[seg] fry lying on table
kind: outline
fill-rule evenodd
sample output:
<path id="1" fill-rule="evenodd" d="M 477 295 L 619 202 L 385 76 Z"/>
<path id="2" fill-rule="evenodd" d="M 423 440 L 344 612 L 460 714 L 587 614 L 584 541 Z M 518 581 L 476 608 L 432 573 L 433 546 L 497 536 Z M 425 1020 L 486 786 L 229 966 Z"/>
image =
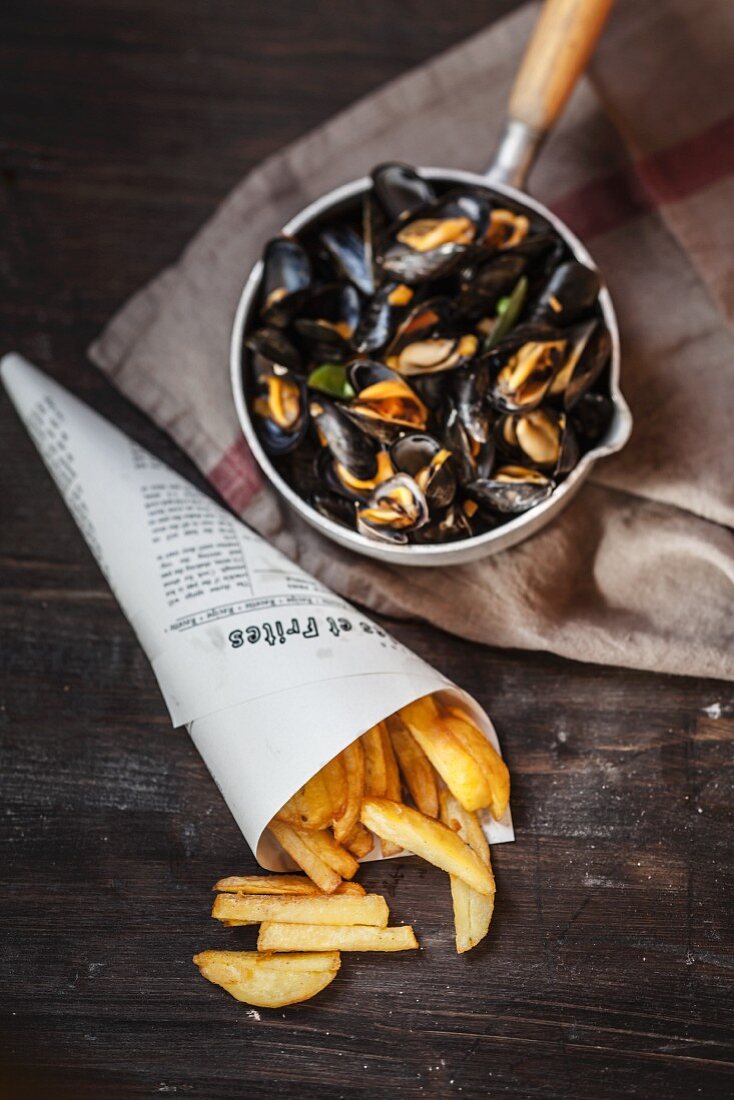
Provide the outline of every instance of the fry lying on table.
<path id="1" fill-rule="evenodd" d="M 351 881 L 362 859 L 379 842 L 384 856 L 404 851 L 420 856 L 449 874 L 458 953 L 470 950 L 486 936 L 494 909 L 495 887 L 488 844 L 476 813 L 486 808 L 499 821 L 509 802 L 510 780 L 507 766 L 466 712 L 433 694 L 413 702 L 368 731 L 327 764 L 284 805 L 269 825 L 272 835 L 306 875 L 232 876 L 218 881 L 212 916 L 227 926 L 260 925 L 256 951 L 204 951 L 193 957 L 203 976 L 246 1004 L 275 1008 L 309 999 L 328 985 L 339 971 L 342 951 L 398 951 L 420 947 L 411 926 L 388 927 L 389 910 L 384 898 Z M 415 806 L 402 801 L 405 790 Z"/>

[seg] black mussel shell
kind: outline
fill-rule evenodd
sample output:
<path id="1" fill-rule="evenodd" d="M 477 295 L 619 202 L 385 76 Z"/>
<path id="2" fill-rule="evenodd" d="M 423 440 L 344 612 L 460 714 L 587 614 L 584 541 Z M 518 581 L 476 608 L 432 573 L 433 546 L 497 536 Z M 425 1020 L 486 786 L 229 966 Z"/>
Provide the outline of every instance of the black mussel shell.
<path id="1" fill-rule="evenodd" d="M 271 363 L 283 366 L 289 370 L 298 373 L 302 372 L 303 366 L 300 354 L 281 329 L 273 326 L 267 326 L 250 333 L 245 339 L 245 346 Z"/>
<path id="2" fill-rule="evenodd" d="M 395 471 L 387 451 L 379 448 L 376 454 L 376 465 L 374 474 L 367 478 L 359 478 L 345 465 L 337 461 L 327 447 L 322 449 L 322 453 L 319 457 L 318 466 L 321 483 L 331 492 L 352 502 L 366 502 L 379 484 L 394 475 Z"/>
<path id="3" fill-rule="evenodd" d="M 560 373 L 565 374 L 563 392 L 564 407 L 568 410 L 574 407 L 579 400 L 593 385 L 609 362 L 612 349 L 612 341 L 608 330 L 600 324 L 592 322 L 586 333 L 581 333 L 573 343 L 573 348 L 567 359 L 570 369 L 567 373 L 565 364 Z M 554 392 L 556 379 L 550 391 Z M 587 326 L 578 326 L 581 330 Z"/>
<path id="4" fill-rule="evenodd" d="M 302 379 L 281 367 L 275 367 L 271 370 L 263 369 L 264 365 L 261 360 L 256 378 L 257 392 L 253 403 L 254 421 L 256 429 L 266 451 L 273 456 L 286 454 L 296 448 L 306 436 L 309 420 L 306 399 L 306 389 Z"/>
<path id="5" fill-rule="evenodd" d="M 347 376 L 357 396 L 343 410 L 364 432 L 381 441 L 390 442 L 403 431 L 425 429 L 428 421 L 428 410 L 415 391 L 404 379 L 384 365 L 370 361 L 355 361 L 348 369 Z"/>
<path id="6" fill-rule="evenodd" d="M 429 508 L 424 495 L 414 479 L 405 474 L 400 473 L 378 485 L 367 504 L 357 509 L 357 530 L 364 534 L 385 541 L 402 541 L 408 534 L 424 525 L 429 520 Z"/>
<path id="7" fill-rule="evenodd" d="M 448 298 L 440 297 L 418 304 L 399 326 L 395 336 L 386 353 L 386 361 L 391 368 L 404 377 L 420 377 L 453 369 L 473 358 L 479 348 L 479 339 L 472 333 L 467 334 L 457 330 L 454 306 Z"/>
<path id="8" fill-rule="evenodd" d="M 459 415 L 469 435 L 479 443 L 486 443 L 489 438 L 492 418 L 492 412 L 487 401 L 490 388 L 490 368 L 486 356 L 458 368 L 452 375 L 451 382 L 454 401 Z"/>
<path id="9" fill-rule="evenodd" d="M 356 525 L 356 516 L 354 504 L 344 497 L 327 491 L 313 493 L 309 502 L 313 508 L 326 518 L 340 525 L 354 530 Z"/>
<path id="10" fill-rule="evenodd" d="M 444 277 L 456 270 L 477 251 L 489 217 L 489 200 L 470 192 L 452 192 L 433 203 L 413 211 L 410 218 L 393 227 L 389 244 L 376 258 L 376 262 L 384 271 L 406 283 L 413 284 Z"/>
<path id="11" fill-rule="evenodd" d="M 478 478 L 466 486 L 466 494 L 482 507 L 506 515 L 518 514 L 536 506 L 552 494 L 553 481 L 537 470 L 515 466 L 505 466 L 499 468 L 491 478 Z"/>
<path id="12" fill-rule="evenodd" d="M 490 392 L 490 400 L 500 412 L 526 412 L 540 405 L 549 391 L 554 378 L 562 363 L 567 344 L 562 334 L 558 333 L 550 339 L 544 332 L 535 330 L 529 325 L 513 330 L 510 338 L 498 345 L 487 356 L 494 379 Z"/>
<path id="13" fill-rule="evenodd" d="M 314 359 L 341 362 L 352 357 L 352 341 L 359 322 L 361 305 L 358 292 L 352 285 L 343 283 L 324 286 L 311 295 L 299 317 L 295 318 L 293 325 Z"/>
<path id="14" fill-rule="evenodd" d="M 374 283 L 370 259 L 364 239 L 355 230 L 348 226 L 338 226 L 322 231 L 320 238 L 339 273 L 355 285 L 364 295 L 369 296 L 374 292 Z"/>
<path id="15" fill-rule="evenodd" d="M 482 257 L 475 266 L 471 266 L 461 273 L 460 290 L 457 304 L 459 313 L 463 316 L 475 319 L 493 310 L 499 298 L 510 292 L 527 267 L 527 257 L 513 253 Z"/>
<path id="16" fill-rule="evenodd" d="M 390 449 L 390 455 L 394 468 L 411 476 L 424 494 L 431 510 L 445 508 L 453 501 L 456 491 L 456 476 L 453 454 L 433 437 L 424 433 L 408 433 L 393 443 Z"/>
<path id="17" fill-rule="evenodd" d="M 395 222 L 403 219 L 413 211 L 435 201 L 435 193 L 431 184 L 420 176 L 411 166 L 396 162 L 391 162 L 376 166 L 371 175 L 375 195 L 389 222 Z"/>
<path id="18" fill-rule="evenodd" d="M 562 264 L 554 270 L 532 313 L 531 320 L 535 322 L 550 324 L 558 328 L 563 328 L 589 314 L 594 307 L 601 287 L 600 277 L 596 271 L 576 261 L 572 260 Z"/>
<path id="19" fill-rule="evenodd" d="M 269 240 L 264 251 L 260 314 L 265 323 L 285 326 L 300 307 L 311 285 L 312 271 L 308 255 L 302 245 L 295 239 L 283 236 Z"/>
<path id="20" fill-rule="evenodd" d="M 430 373 L 423 376 L 414 375 L 410 376 L 410 386 L 426 407 L 435 414 L 439 414 L 446 400 L 446 389 L 445 378 L 439 373 Z"/>
<path id="21" fill-rule="evenodd" d="M 574 433 L 568 423 L 566 414 L 552 409 L 539 407 L 526 413 L 505 415 L 498 423 L 495 432 L 499 448 L 513 461 L 543 470 L 549 470 L 558 476 L 568 473 L 577 463 L 579 456 L 579 447 Z"/>
<path id="22" fill-rule="evenodd" d="M 471 537 L 475 532 L 471 521 L 461 504 L 454 502 L 444 512 L 435 516 L 432 521 L 415 532 L 412 540 L 418 544 L 441 544 Z"/>
<path id="23" fill-rule="evenodd" d="M 363 481 L 373 478 L 377 472 L 377 446 L 373 439 L 368 436 L 346 415 L 343 407 L 319 396 L 311 399 L 309 408 L 311 417 L 317 428 L 320 436 L 325 442 L 334 458 L 356 479 Z"/>
<path id="24" fill-rule="evenodd" d="M 574 406 L 570 414 L 572 427 L 585 449 L 597 444 L 603 437 L 607 431 L 614 415 L 614 403 L 607 395 L 596 393 L 585 393 Z"/>
<path id="25" fill-rule="evenodd" d="M 375 352 L 384 347 L 392 338 L 399 319 L 412 301 L 414 294 L 413 290 L 405 285 L 393 282 L 388 282 L 380 287 L 366 305 L 354 341 L 355 349 L 362 354 Z"/>

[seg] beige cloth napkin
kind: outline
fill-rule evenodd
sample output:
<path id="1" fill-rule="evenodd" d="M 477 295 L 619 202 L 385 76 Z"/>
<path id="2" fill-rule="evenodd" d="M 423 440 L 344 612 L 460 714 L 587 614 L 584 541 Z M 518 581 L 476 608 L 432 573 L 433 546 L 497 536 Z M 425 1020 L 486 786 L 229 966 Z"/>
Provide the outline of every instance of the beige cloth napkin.
<path id="1" fill-rule="evenodd" d="M 120 389 L 178 441 L 238 513 L 308 570 L 348 597 L 386 614 L 420 617 L 466 638 L 497 645 L 547 650 L 580 660 L 734 679 L 734 487 L 734 345 L 729 325 L 734 307 L 734 6 L 715 0 L 668 0 L 663 4 L 619 0 L 588 77 L 583 79 L 532 176 L 532 189 L 583 236 L 607 280 L 619 314 L 623 349 L 623 388 L 635 416 L 634 436 L 623 453 L 596 466 L 591 480 L 553 525 L 514 549 L 471 565 L 434 570 L 381 566 L 336 547 L 303 523 L 264 484 L 240 433 L 228 384 L 228 345 L 233 314 L 245 278 L 266 239 L 312 198 L 388 158 L 479 170 L 486 166 L 498 134 L 509 89 L 537 10 L 533 4 L 346 111 L 259 167 L 237 187 L 172 267 L 125 305 L 91 349 L 91 356 Z"/>

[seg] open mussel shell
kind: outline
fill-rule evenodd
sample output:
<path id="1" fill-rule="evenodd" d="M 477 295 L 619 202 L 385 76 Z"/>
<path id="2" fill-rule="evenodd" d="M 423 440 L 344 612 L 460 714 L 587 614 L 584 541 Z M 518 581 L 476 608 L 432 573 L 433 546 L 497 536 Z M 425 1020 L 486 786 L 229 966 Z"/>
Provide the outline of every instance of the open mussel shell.
<path id="1" fill-rule="evenodd" d="M 366 305 L 354 339 L 354 344 L 357 351 L 362 354 L 373 353 L 383 348 L 392 338 L 402 316 L 414 297 L 414 291 L 406 285 L 390 281 L 380 287 Z"/>
<path id="2" fill-rule="evenodd" d="M 555 268 L 533 311 L 531 321 L 548 324 L 558 328 L 564 328 L 590 313 L 596 303 L 601 286 L 600 278 L 596 271 L 575 260 L 571 260 Z"/>
<path id="3" fill-rule="evenodd" d="M 371 174 L 375 196 L 389 222 L 396 222 L 405 218 L 415 210 L 432 203 L 436 196 L 433 188 L 429 182 L 421 177 L 411 166 L 397 162 L 391 162 L 378 165 Z"/>
<path id="4" fill-rule="evenodd" d="M 345 414 L 365 433 L 380 441 L 391 442 L 399 433 L 409 430 L 422 430 L 426 428 L 429 415 L 428 408 L 404 379 L 384 365 L 367 360 L 352 363 L 347 374 L 356 395 L 344 410 Z"/>
<path id="5" fill-rule="evenodd" d="M 303 369 L 301 355 L 281 329 L 274 326 L 265 326 L 249 334 L 245 340 L 245 346 L 259 356 L 273 363 L 284 367 L 293 372 L 300 373 Z"/>
<path id="6" fill-rule="evenodd" d="M 342 225 L 325 230 L 320 234 L 320 239 L 339 274 L 348 280 L 367 297 L 371 296 L 375 289 L 369 253 L 363 237 L 350 227 Z"/>
<path id="7" fill-rule="evenodd" d="M 495 447 L 493 436 L 491 434 L 485 443 L 475 440 L 467 430 L 454 403 L 447 401 L 440 437 L 445 447 L 451 451 L 459 485 L 465 485 L 479 477 L 488 477 L 494 461 Z"/>
<path id="8" fill-rule="evenodd" d="M 490 478 L 477 478 L 466 487 L 466 494 L 483 508 L 505 515 L 512 515 L 524 512 L 534 507 L 550 496 L 554 487 L 553 481 L 540 471 L 526 467 L 507 465 L 498 468 Z"/>
<path id="9" fill-rule="evenodd" d="M 377 265 L 384 271 L 408 284 L 414 284 L 444 277 L 458 268 L 481 240 L 486 228 L 489 215 L 489 200 L 475 193 L 456 191 L 413 211 L 410 217 L 393 227 L 388 245 L 376 256 Z"/>
<path id="10" fill-rule="evenodd" d="M 391 460 L 395 469 L 411 476 L 423 492 L 431 510 L 446 508 L 454 499 L 457 485 L 455 465 L 452 453 L 432 436 L 426 433 L 407 433 L 393 443 L 389 451 Z"/>
<path id="11" fill-rule="evenodd" d="M 416 531 L 413 535 L 413 541 L 419 544 L 441 544 L 471 537 L 475 532 L 473 523 L 462 506 L 454 501 L 443 513 L 433 514 L 430 522 Z"/>
<path id="12" fill-rule="evenodd" d="M 487 359 L 483 358 L 458 368 L 451 378 L 453 398 L 460 418 L 471 438 L 481 443 L 486 443 L 489 438 L 492 419 L 492 412 L 488 402 L 490 383 L 490 369 Z"/>
<path id="13" fill-rule="evenodd" d="M 568 343 L 560 333 L 551 337 L 528 326 L 514 331 L 510 338 L 497 346 L 487 357 L 491 370 L 496 371 L 489 398 L 497 409 L 504 412 L 528 411 L 540 405 L 548 393 L 556 373 L 560 369 Z"/>
<path id="14" fill-rule="evenodd" d="M 356 474 L 350 466 L 337 460 L 328 447 L 323 449 L 318 461 L 318 469 L 322 483 L 333 493 L 354 502 L 366 502 L 377 487 L 396 473 L 387 450 L 379 449 L 376 453 L 376 461 L 374 472 L 367 477 Z"/>
<path id="15" fill-rule="evenodd" d="M 281 326 L 287 325 L 304 301 L 312 282 L 312 269 L 308 254 L 300 243 L 292 238 L 281 236 L 269 241 L 264 249 L 260 315 L 265 323 Z"/>
<path id="16" fill-rule="evenodd" d="M 313 293 L 306 302 L 300 315 L 294 320 L 293 325 L 313 358 L 320 360 L 344 361 L 352 356 L 352 342 L 360 319 L 361 306 L 359 294 L 353 285 L 346 283 L 324 285 Z"/>
<path id="17" fill-rule="evenodd" d="M 453 369 L 470 360 L 478 351 L 479 343 L 477 335 L 456 330 L 455 306 L 448 298 L 442 297 L 420 303 L 412 309 L 399 326 L 385 356 L 386 363 L 403 377 L 420 377 Z"/>
<path id="18" fill-rule="evenodd" d="M 568 344 L 564 362 L 553 381 L 550 390 L 552 397 L 562 394 L 564 407 L 569 411 L 593 385 L 609 361 L 611 354 L 611 338 L 608 331 L 596 319 L 574 327 L 568 334 Z"/>
<path id="19" fill-rule="evenodd" d="M 380 484 L 375 490 L 366 505 L 357 508 L 357 530 L 370 537 L 392 542 L 406 542 L 408 534 L 423 526 L 429 520 L 429 508 L 424 494 L 414 479 L 405 474 L 400 473 Z"/>
<path id="20" fill-rule="evenodd" d="M 308 413 L 306 401 L 306 389 L 303 380 L 286 369 L 277 365 L 267 367 L 263 359 L 259 364 L 256 376 L 256 394 L 253 404 L 256 428 L 266 451 L 275 456 L 286 454 L 296 448 L 305 437 L 308 427 Z"/>
<path id="21" fill-rule="evenodd" d="M 552 409 L 538 408 L 527 413 L 508 414 L 499 421 L 495 430 L 499 447 L 511 460 L 524 465 L 531 465 L 545 471 L 551 471 L 558 476 L 569 472 L 578 461 L 579 449 L 575 435 L 568 422 L 566 414 Z"/>
<path id="22" fill-rule="evenodd" d="M 311 417 L 317 429 L 321 441 L 329 450 L 331 457 L 356 481 L 365 482 L 375 477 L 378 469 L 377 446 L 374 440 L 361 431 L 345 413 L 344 407 L 320 396 L 311 398 L 309 409 Z"/>

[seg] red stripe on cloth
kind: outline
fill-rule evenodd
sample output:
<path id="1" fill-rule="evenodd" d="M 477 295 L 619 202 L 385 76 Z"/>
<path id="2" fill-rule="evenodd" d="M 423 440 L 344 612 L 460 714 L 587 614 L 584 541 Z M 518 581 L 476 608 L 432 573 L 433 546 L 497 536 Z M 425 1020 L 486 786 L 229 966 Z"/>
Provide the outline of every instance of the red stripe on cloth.
<path id="1" fill-rule="evenodd" d="M 639 215 L 666 204 L 677 202 L 734 173 L 734 114 L 703 131 L 677 144 L 590 182 L 552 204 L 553 211 L 582 239 L 610 231 Z"/>
<path id="2" fill-rule="evenodd" d="M 221 459 L 208 473 L 208 479 L 235 512 L 242 513 L 262 487 L 263 479 L 256 462 L 244 438 L 241 438 L 227 450 Z"/>

